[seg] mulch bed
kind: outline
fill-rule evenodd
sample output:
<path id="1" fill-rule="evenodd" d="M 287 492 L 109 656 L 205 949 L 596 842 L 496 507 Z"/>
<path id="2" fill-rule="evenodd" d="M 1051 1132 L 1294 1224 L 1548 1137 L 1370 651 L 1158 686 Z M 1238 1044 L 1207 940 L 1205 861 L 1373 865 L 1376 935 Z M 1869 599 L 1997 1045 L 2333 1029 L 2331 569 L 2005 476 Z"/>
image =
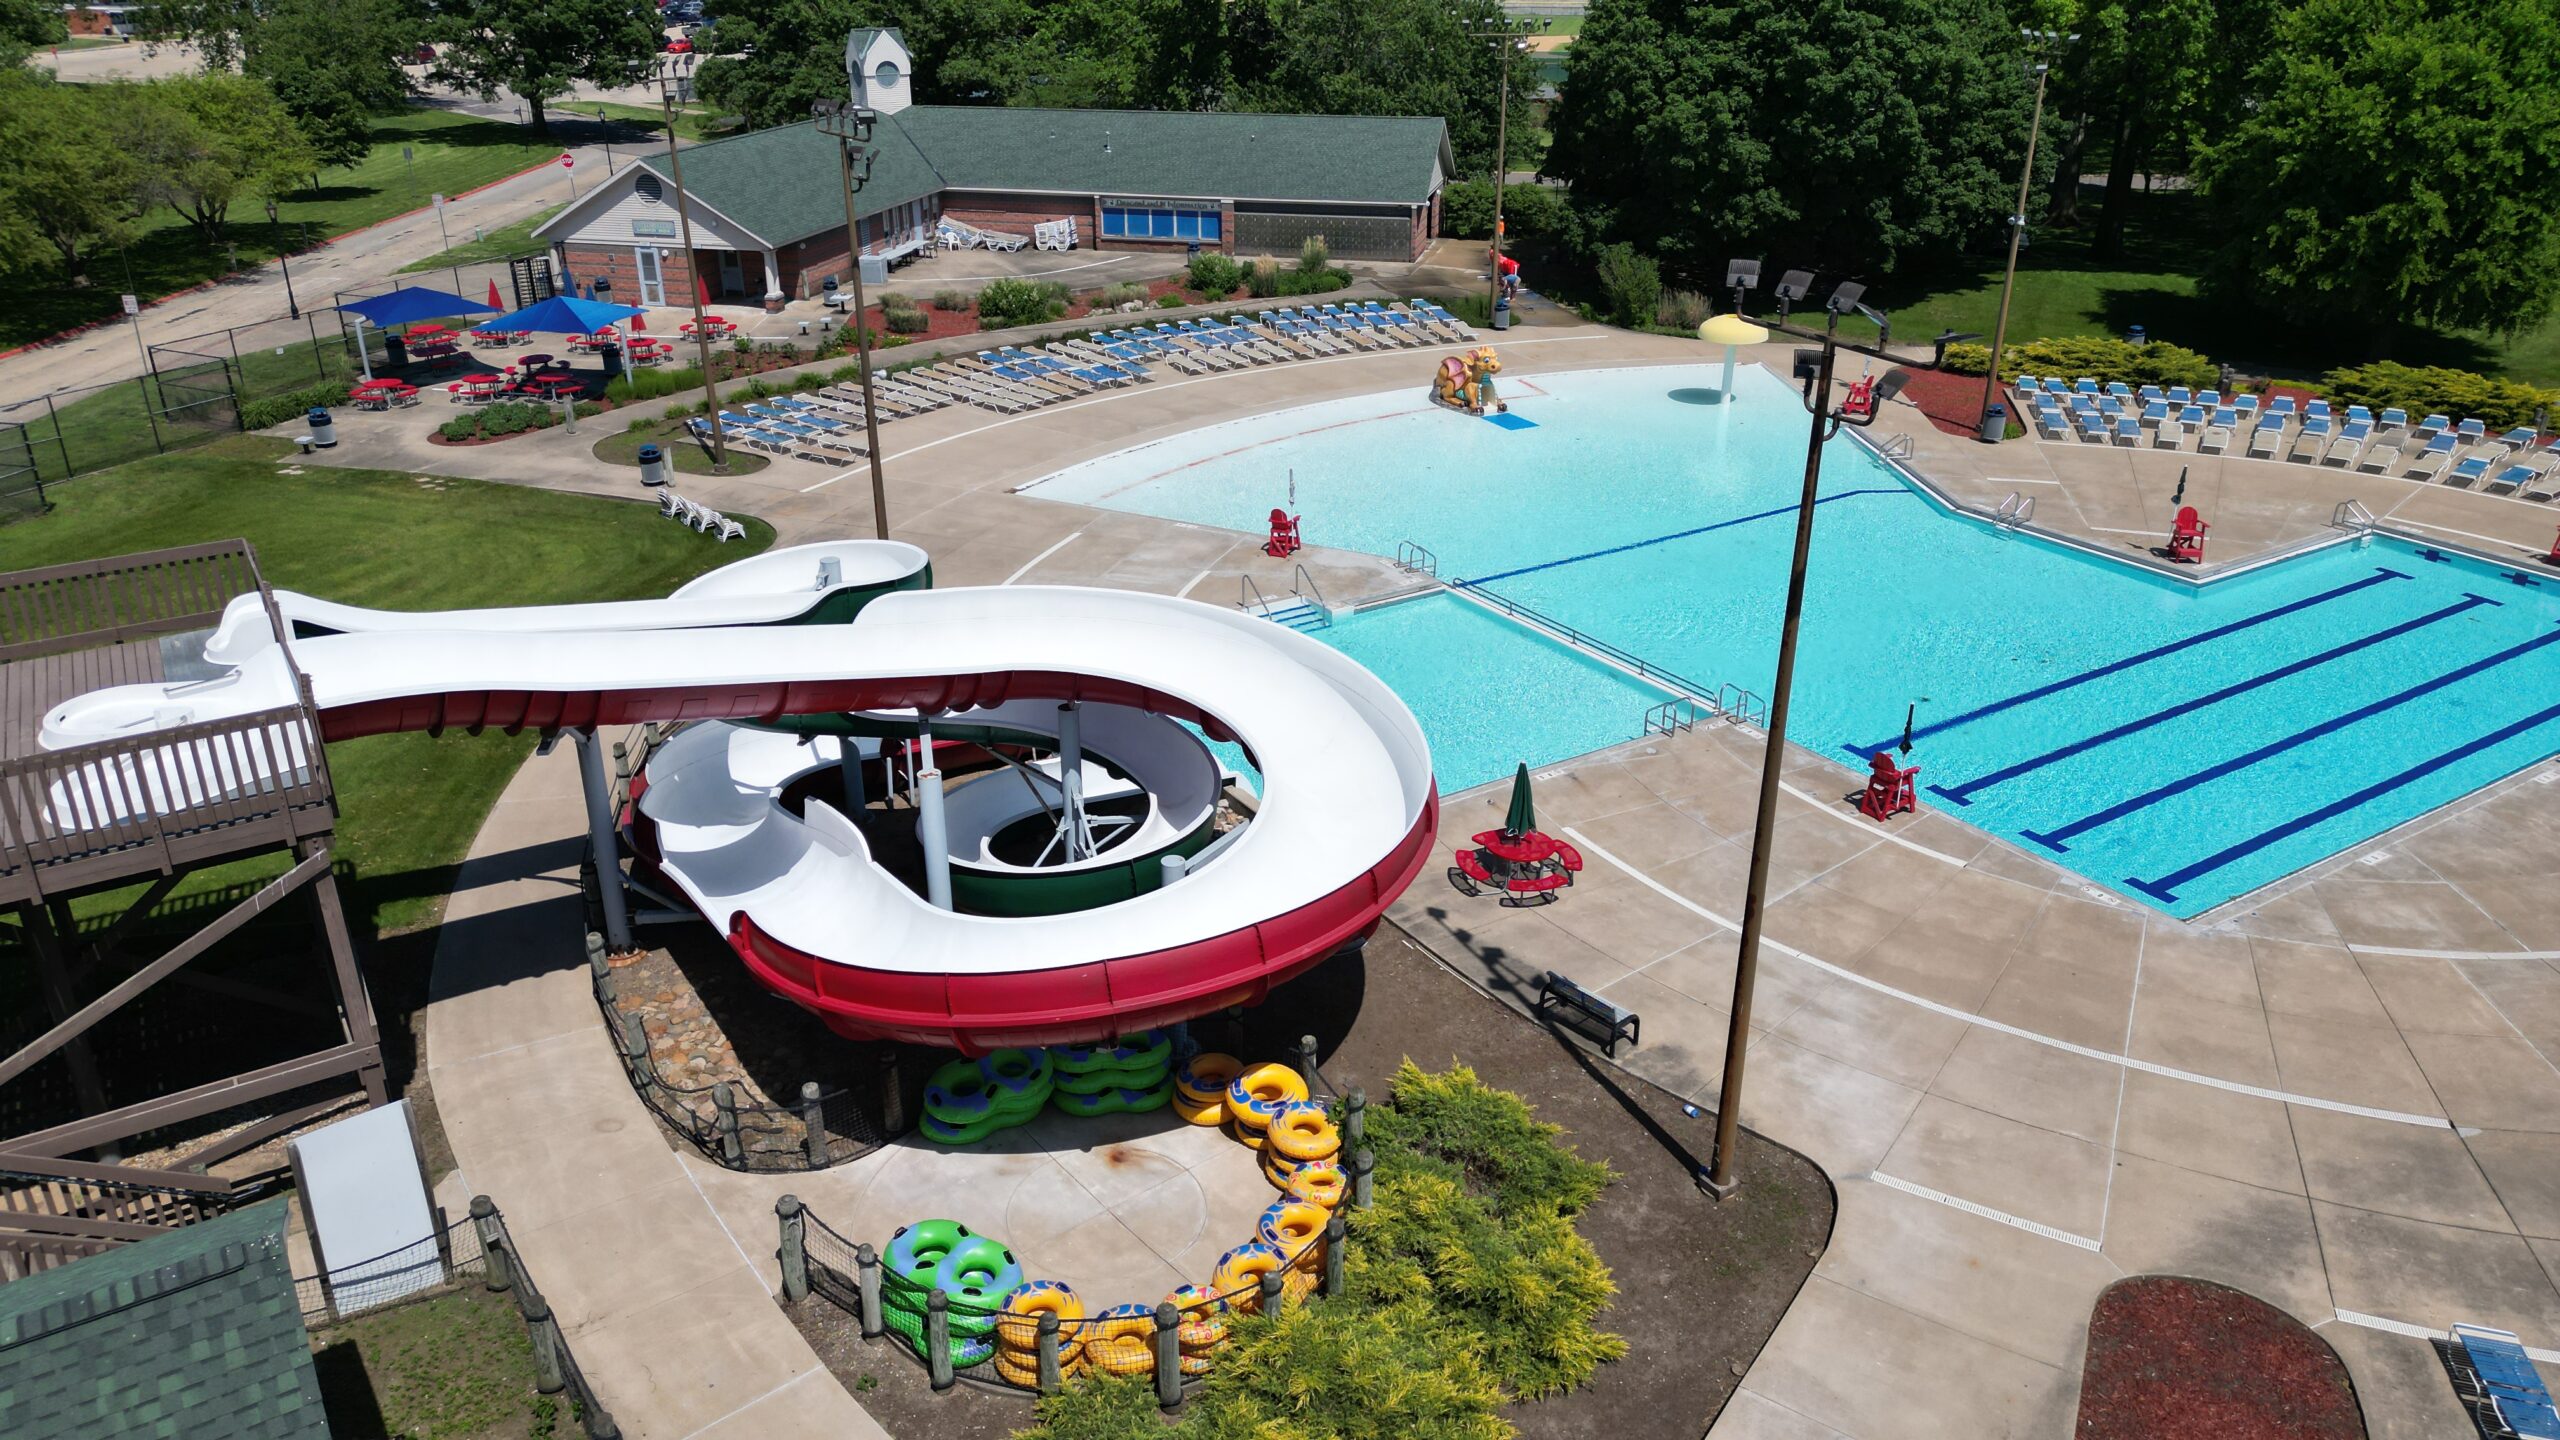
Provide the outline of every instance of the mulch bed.
<path id="1" fill-rule="evenodd" d="M 1834 1209 L 1829 1183 L 1810 1160 L 1746 1133 L 1740 1198 L 1721 1207 L 1697 1190 L 1694 1173 L 1712 1139 L 1712 1114 L 1685 1115 L 1680 1099 L 1603 1064 L 1577 1045 L 1477 990 L 1393 926 L 1382 926 L 1363 953 L 1335 957 L 1239 1018 L 1193 1022 L 1203 1047 L 1253 1057 L 1277 1056 L 1302 1033 L 1318 1036 L 1322 1073 L 1341 1092 L 1357 1085 L 1382 1098 L 1398 1061 L 1408 1056 L 1428 1070 L 1463 1060 L 1492 1085 L 1519 1092 L 1585 1156 L 1608 1161 L 1620 1176 L 1578 1223 L 1622 1286 L 1600 1323 L 1630 1341 L 1630 1353 L 1576 1393 L 1510 1407 L 1506 1416 L 1531 1440 L 1693 1440 L 1711 1425 L 1827 1245 Z M 1028 1398 L 961 1388 L 936 1396 L 918 1363 L 885 1341 L 864 1342 L 850 1316 L 821 1299 L 785 1307 L 824 1362 L 890 1432 L 963 1440 L 1000 1440 L 1032 1420 Z"/>
<path id="2" fill-rule="evenodd" d="M 1970 436 L 1977 433 L 1982 409 L 1983 377 L 1959 375 L 1915 369 L 1908 372 L 1911 378 L 1901 393 L 1920 409 L 1933 426 L 1946 433 Z"/>
<path id="3" fill-rule="evenodd" d="M 2362 1440 L 2366 1432 L 2348 1370 L 2324 1340 L 2276 1307 L 2228 1287 L 2182 1277 L 2144 1276 L 2120 1281 L 2103 1292 L 2093 1311 L 2076 1431 L 2079 1440 Z"/>

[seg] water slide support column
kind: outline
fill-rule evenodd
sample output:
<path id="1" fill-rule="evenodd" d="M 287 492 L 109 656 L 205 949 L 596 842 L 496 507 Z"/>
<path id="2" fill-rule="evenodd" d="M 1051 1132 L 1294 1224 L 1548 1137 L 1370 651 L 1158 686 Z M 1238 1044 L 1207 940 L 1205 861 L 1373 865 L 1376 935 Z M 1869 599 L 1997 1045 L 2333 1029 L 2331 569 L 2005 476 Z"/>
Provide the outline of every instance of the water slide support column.
<path id="1" fill-rule="evenodd" d="M 919 837 L 922 849 L 928 902 L 938 909 L 952 910 L 950 865 L 941 771 L 933 757 L 930 729 L 920 729 L 918 740 L 924 769 L 914 775 L 913 796 L 919 812 Z"/>
<path id="2" fill-rule="evenodd" d="M 863 757 L 855 737 L 849 734 L 839 738 L 840 750 L 839 765 L 843 798 L 848 816 L 858 822 L 867 808 L 867 794 L 863 768 Z"/>
<path id="3" fill-rule="evenodd" d="M 1071 863 L 1091 857 L 1093 848 L 1085 817 L 1081 784 L 1082 751 L 1080 733 L 1080 703 L 1068 702 L 1057 706 L 1062 808 L 1061 824 L 1065 835 L 1065 859 Z"/>
<path id="4" fill-rule="evenodd" d="M 634 948 L 625 890 L 625 876 L 620 864 L 618 829 L 605 776 L 602 741 L 591 727 L 572 731 L 577 748 L 608 946 L 615 954 L 626 953 Z"/>

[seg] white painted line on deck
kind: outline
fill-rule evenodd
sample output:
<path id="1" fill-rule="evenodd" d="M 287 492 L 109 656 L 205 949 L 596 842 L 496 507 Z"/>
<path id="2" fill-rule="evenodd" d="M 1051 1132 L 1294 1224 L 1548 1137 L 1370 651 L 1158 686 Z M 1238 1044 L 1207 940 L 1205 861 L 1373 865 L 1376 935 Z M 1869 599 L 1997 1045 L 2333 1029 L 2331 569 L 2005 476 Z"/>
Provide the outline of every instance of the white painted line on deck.
<path id="1" fill-rule="evenodd" d="M 2422 1340 L 2445 1338 L 2445 1332 L 2398 1320 L 2341 1309 L 2336 1311 L 2337 1320 L 2351 1325 Z M 2560 1364 L 2560 1351 L 2525 1345 L 2526 1354 L 2537 1362 Z"/>
<path id="2" fill-rule="evenodd" d="M 2056 478 L 1985 476 L 1985 484 L 2032 484 L 2060 486 L 2066 483 Z"/>
<path id="3" fill-rule="evenodd" d="M 1215 570 L 1214 566 L 1202 570 L 1176 592 L 1175 598 L 1185 598 L 1199 585 L 1211 577 Z"/>
<path id="4" fill-rule="evenodd" d="M 2100 1252 L 2102 1247 L 2096 1240 L 2033 1221 L 1922 1185 L 1879 1172 L 1871 1172 L 1868 1178 L 1877 1184 L 2055 1241 L 2091 1252 Z"/>
<path id="5" fill-rule="evenodd" d="M 1973 1025 L 2097 1061 L 2251 1097 L 2334 1112 L 2428 1128 L 2453 1129 L 2444 1118 L 2381 1109 L 2256 1086 L 2175 1068 L 2051 1037 L 1904 991 L 1764 936 L 1761 945 L 1833 976 L 1929 1011 Z M 1739 931 L 1739 924 L 1702 906 L 1666 886 L 1569 826 L 1562 831 L 1586 854 L 1601 859 L 1677 905 L 1727 930 Z"/>
<path id="6" fill-rule="evenodd" d="M 2499 537 L 2397 516 L 2390 516 L 2392 523 L 2442 533 L 2446 533 L 2500 546 L 2530 552 L 2533 547 L 2510 537 Z M 2505 497 L 2482 497 L 2487 498 L 2509 498 Z"/>
<path id="7" fill-rule="evenodd" d="M 1141 386 L 1111 390 L 1071 403 L 1041 407 L 933 440 L 881 457 L 884 465 L 939 446 L 1042 416 L 1068 412 L 1094 405 L 1254 374 L 1268 378 L 1268 367 L 1253 367 L 1173 380 L 1155 380 Z M 1381 358 L 1394 353 L 1415 357 L 1441 350 L 1462 351 L 1485 341 L 1453 342 L 1408 348 L 1400 352 L 1373 351 L 1290 362 L 1286 368 L 1294 372 L 1344 362 Z M 1606 334 L 1575 334 L 1502 342 L 1509 348 L 1552 343 L 1585 343 L 1612 338 Z M 803 488 L 801 494 L 818 490 L 865 471 L 857 467 Z M 1315 397 L 1301 403 L 1311 404 L 1338 397 Z"/>
<path id="8" fill-rule="evenodd" d="M 1849 825 L 1872 838 L 1889 842 L 1957 868 L 1967 868 L 1969 861 L 1922 845 L 1893 833 L 1879 825 L 1872 825 L 1843 811 L 1838 803 L 1828 802 L 1789 783 L 1781 781 L 1780 788 L 1829 816 Z"/>
<path id="9" fill-rule="evenodd" d="M 1006 586 L 1011 585 L 1084 533 L 1080 530 L 1071 533 L 1041 552 L 1010 575 L 1002 584 Z"/>
<path id="10" fill-rule="evenodd" d="M 2355 953 L 2452 961 L 2489 960 L 2560 961 L 2560 951 L 2523 950 L 2509 951 L 2475 951 L 2422 949 L 2365 945 L 2348 942 L 2346 948 Z"/>

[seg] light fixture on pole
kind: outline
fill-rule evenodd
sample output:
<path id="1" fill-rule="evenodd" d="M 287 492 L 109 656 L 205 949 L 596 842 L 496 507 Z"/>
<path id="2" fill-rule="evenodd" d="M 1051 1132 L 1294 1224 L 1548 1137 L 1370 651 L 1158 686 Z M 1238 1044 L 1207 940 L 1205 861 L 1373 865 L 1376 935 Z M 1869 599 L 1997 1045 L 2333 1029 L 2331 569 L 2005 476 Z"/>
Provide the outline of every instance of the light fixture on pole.
<path id="1" fill-rule="evenodd" d="M 289 256 L 280 246 L 278 259 L 288 293 L 289 318 L 300 319 L 298 304 L 294 292 L 290 275 Z M 279 209 L 277 201 L 270 197 L 265 202 L 264 208 L 272 228 L 279 223 Z"/>
<path id="2" fill-rule="evenodd" d="M 2017 207 L 2008 220 L 2011 232 L 1995 329 L 1991 335 L 1990 365 L 1986 374 L 1980 411 L 1986 418 L 1998 392 L 2000 365 L 2018 258 L 2026 223 L 2025 212 L 2033 181 L 2034 164 L 2051 53 L 2079 39 L 2077 34 L 2021 29 L 2029 50 L 2029 64 L 2036 80 L 2029 136 L 2022 168 Z M 1999 435 L 1984 435 L 1985 441 L 1999 439 Z"/>
<path id="3" fill-rule="evenodd" d="M 1550 22 L 1503 15 L 1461 24 L 1462 33 L 1489 41 L 1500 55 L 1497 115 L 1497 141 L 1492 180 L 1492 233 L 1490 257 L 1488 325 L 1494 325 L 1502 304 L 1502 250 L 1504 235 L 1502 209 L 1507 179 L 1507 114 L 1512 59 L 1529 49 L 1529 37 L 1547 32 Z"/>
<path id="4" fill-rule="evenodd" d="M 660 56 L 656 77 L 661 91 L 671 173 L 685 258 L 685 268 L 713 451 L 712 474 L 729 474 L 723 423 L 713 374 L 710 341 L 690 224 L 676 135 L 674 107 L 677 93 L 688 81 L 695 58 L 690 53 Z"/>
<path id="5" fill-rule="evenodd" d="M 1836 335 L 1841 316 L 1854 311 L 1875 320 L 1883 332 L 1886 317 L 1858 303 L 1864 287 L 1852 282 L 1840 284 L 1825 303 L 1826 324 L 1820 332 L 1790 325 L 1783 317 L 1769 328 L 1821 344 L 1816 371 L 1805 401 L 1811 422 L 1774 683 L 1768 707 L 1766 743 L 1759 788 L 1721 1088 L 1717 1101 L 1716 1139 L 1712 1162 L 1699 1184 L 1719 1200 L 1732 1196 L 1739 1184 L 1734 1171 L 1753 995 L 1756 981 L 1778 796 L 1782 777 L 1794 663 L 1804 601 L 1823 446 L 1844 425 L 1863 427 L 1873 423 L 1883 405 L 1909 382 L 1908 370 L 1889 369 L 1861 410 L 1832 404 L 1831 391 L 1838 350 L 1845 349 L 1897 364 L 1881 343 L 1873 347 L 1848 344 Z M 1791 270 L 1778 287 L 1782 307 L 1810 293 L 1811 273 Z"/>
<path id="6" fill-rule="evenodd" d="M 876 110 L 825 97 L 812 104 L 816 125 L 820 132 L 839 139 L 853 300 L 853 311 L 876 536 L 884 541 L 890 536 L 873 379 L 872 338 L 867 318 L 859 221 L 855 198 L 871 177 L 876 152 L 871 142 L 877 120 Z"/>

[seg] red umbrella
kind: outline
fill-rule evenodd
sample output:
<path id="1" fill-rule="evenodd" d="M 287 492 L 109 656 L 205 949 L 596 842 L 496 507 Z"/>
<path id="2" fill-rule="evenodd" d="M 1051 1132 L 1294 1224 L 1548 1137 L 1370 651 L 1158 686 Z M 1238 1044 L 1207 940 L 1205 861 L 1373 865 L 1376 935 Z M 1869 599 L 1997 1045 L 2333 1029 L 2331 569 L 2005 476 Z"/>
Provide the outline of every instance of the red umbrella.
<path id="1" fill-rule="evenodd" d="M 635 314 L 630 318 L 629 325 L 631 333 L 636 334 L 645 333 L 645 314 Z"/>
<path id="2" fill-rule="evenodd" d="M 499 289 L 493 278 L 489 283 L 488 296 L 488 304 L 503 311 L 505 307 L 501 299 Z"/>
<path id="3" fill-rule="evenodd" d="M 697 274 L 697 286 L 701 304 L 708 307 L 712 302 L 712 297 L 707 284 L 707 278 Z"/>

